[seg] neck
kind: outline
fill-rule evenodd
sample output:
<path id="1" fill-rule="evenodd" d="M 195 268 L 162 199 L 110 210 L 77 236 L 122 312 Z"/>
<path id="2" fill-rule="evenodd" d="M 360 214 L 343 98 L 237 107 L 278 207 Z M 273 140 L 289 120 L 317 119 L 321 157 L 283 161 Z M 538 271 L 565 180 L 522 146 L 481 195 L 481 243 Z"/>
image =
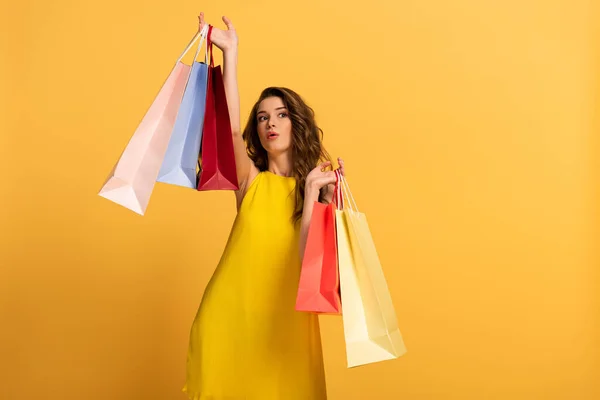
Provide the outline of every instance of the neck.
<path id="1" fill-rule="evenodd" d="M 267 170 L 272 173 L 277 175 L 289 177 L 292 175 L 292 157 L 291 152 L 285 152 L 280 154 L 274 155 L 269 155 L 268 160 L 268 166 Z"/>

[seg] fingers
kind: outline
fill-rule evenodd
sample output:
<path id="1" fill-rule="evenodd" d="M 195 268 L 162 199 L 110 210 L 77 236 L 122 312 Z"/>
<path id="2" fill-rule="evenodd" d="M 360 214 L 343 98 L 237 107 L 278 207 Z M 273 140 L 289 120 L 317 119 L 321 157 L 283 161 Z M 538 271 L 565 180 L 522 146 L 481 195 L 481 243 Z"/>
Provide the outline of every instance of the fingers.
<path id="1" fill-rule="evenodd" d="M 222 19 L 223 21 L 226 25 L 228 29 L 229 30 L 233 30 L 235 29 L 230 19 L 225 16 L 223 16 Z"/>
<path id="2" fill-rule="evenodd" d="M 317 166 L 317 167 L 313 169 L 316 170 L 323 172 L 323 170 L 332 164 L 330 161 L 326 161 Z"/>
<path id="3" fill-rule="evenodd" d="M 315 179 L 314 183 L 316 187 L 320 189 L 330 184 L 335 184 L 336 182 L 336 176 L 334 172 L 333 171 L 329 171 L 322 174 L 322 175 Z"/>
<path id="4" fill-rule="evenodd" d="M 338 162 L 340 166 L 339 168 L 341 172 L 341 173 L 344 177 L 345 175 L 344 160 L 340 157 L 338 157 Z"/>
<path id="5" fill-rule="evenodd" d="M 199 30 L 202 30 L 204 26 L 205 22 L 204 18 L 204 14 L 202 11 L 198 17 L 199 21 Z"/>

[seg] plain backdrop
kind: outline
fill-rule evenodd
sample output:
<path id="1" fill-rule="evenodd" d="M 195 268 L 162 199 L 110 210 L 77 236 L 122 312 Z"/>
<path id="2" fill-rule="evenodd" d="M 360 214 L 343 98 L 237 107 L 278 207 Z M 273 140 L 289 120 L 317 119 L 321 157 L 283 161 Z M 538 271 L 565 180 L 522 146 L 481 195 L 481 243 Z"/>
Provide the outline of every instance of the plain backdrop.
<path id="1" fill-rule="evenodd" d="M 198 13 L 205 10 L 208 21 L 223 28 L 220 15 L 229 15 L 239 33 L 239 76 L 243 122 L 262 89 L 275 84 L 297 90 L 315 110 L 330 154 L 345 157 L 349 182 L 360 209 L 367 214 L 409 353 L 399 359 L 352 369 L 346 368 L 341 318 L 332 316 L 321 317 L 329 398 L 395 400 L 540 399 L 591 400 L 600 398 L 599 189 L 599 120 L 598 6 L 591 0 L 492 0 L 251 1 L 50 1 L 5 2 L 1 7 L 0 168 L 0 398 L 10 400 L 42 399 L 181 400 L 189 329 L 204 290 L 224 248 L 235 213 L 234 195 L 229 192 L 200 192 L 157 183 L 146 214 L 142 217 L 96 195 L 176 60 L 196 30 Z"/>

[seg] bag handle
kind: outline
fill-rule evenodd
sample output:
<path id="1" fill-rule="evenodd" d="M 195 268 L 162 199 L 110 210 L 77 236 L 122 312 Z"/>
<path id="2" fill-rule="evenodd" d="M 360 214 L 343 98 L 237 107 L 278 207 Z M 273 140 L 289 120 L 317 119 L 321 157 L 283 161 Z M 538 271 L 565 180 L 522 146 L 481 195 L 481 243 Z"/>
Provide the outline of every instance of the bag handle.
<path id="1" fill-rule="evenodd" d="M 340 184 L 341 177 L 341 173 L 339 169 L 335 170 L 336 181 L 334 189 L 334 197 L 333 201 L 336 208 L 340 210 L 344 208 L 344 201 L 342 194 L 342 190 Z"/>
<path id="2" fill-rule="evenodd" d="M 344 176 L 340 173 L 339 175 L 343 194 L 341 195 L 344 197 L 349 200 L 349 208 L 358 213 L 359 211 L 355 201 L 353 197 L 348 184 Z"/>
<path id="3" fill-rule="evenodd" d="M 207 62 L 208 63 L 210 67 L 214 67 L 213 52 L 213 43 L 211 39 L 211 36 L 213 27 L 212 25 L 208 25 L 207 42 L 207 53 L 209 53 L 209 63 Z"/>
<path id="4" fill-rule="evenodd" d="M 183 58 L 191 48 L 198 39 L 199 38 L 201 39 L 200 42 L 198 49 L 199 50 L 205 37 L 206 37 L 206 31 L 207 27 L 206 26 L 200 31 L 196 32 L 196 33 L 180 56 L 177 60 L 175 64 L 178 64 Z M 197 57 L 198 52 L 195 56 Z"/>
<path id="5" fill-rule="evenodd" d="M 204 39 L 207 37 L 208 27 L 209 26 L 205 25 L 202 30 L 201 33 L 201 39 L 200 39 L 196 53 L 194 57 L 194 62 L 196 61 L 200 52 Z M 207 63 L 208 50 L 206 47 L 205 52 L 205 63 Z M 208 42 L 207 45 L 208 47 Z"/>

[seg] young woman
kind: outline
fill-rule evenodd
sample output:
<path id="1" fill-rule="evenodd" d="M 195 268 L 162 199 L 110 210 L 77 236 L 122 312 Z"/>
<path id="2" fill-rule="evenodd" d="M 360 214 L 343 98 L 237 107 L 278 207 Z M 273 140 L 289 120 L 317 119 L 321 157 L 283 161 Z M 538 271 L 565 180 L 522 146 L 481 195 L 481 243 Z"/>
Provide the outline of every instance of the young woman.
<path id="1" fill-rule="evenodd" d="M 193 400 L 224 399 L 267 400 L 324 400 L 326 396 L 323 360 L 317 315 L 294 311 L 303 254 L 314 201 L 331 202 L 336 179 L 322 141 L 322 131 L 316 124 L 313 111 L 293 90 L 273 87 L 265 89 L 252 109 L 245 129 L 241 131 L 237 74 L 237 34 L 230 20 L 223 16 L 227 31 L 212 27 L 211 40 L 224 54 L 224 82 L 231 122 L 239 188 L 236 194 L 238 212 L 222 257 L 205 291 L 190 333 L 185 392 Z M 202 12 L 199 17 L 201 30 L 205 23 Z M 343 174 L 343 161 L 338 160 Z"/>

